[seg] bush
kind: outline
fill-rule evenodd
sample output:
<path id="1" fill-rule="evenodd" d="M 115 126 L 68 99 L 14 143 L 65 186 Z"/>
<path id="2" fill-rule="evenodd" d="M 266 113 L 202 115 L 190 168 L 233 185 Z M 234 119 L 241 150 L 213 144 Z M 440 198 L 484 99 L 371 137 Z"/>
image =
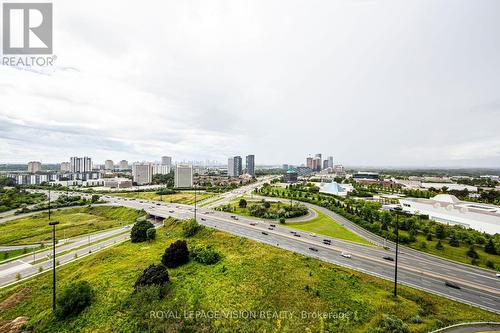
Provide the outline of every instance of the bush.
<path id="1" fill-rule="evenodd" d="M 144 286 L 156 285 L 161 286 L 169 281 L 169 277 L 167 269 L 162 265 L 157 265 L 153 264 L 146 268 L 143 272 L 137 279 L 134 287 L 136 291 L 140 289 Z"/>
<path id="2" fill-rule="evenodd" d="M 57 298 L 56 305 L 57 305 L 55 314 L 57 318 L 62 319 L 68 318 L 77 315 L 81 312 L 88 306 L 91 304 L 93 293 L 92 289 L 89 283 L 85 281 L 81 281 L 79 282 L 71 283 L 65 286 Z"/>
<path id="3" fill-rule="evenodd" d="M 385 332 L 398 333 L 409 333 L 410 331 L 407 325 L 400 319 L 395 316 L 384 315 L 382 320 L 380 321 L 378 327 L 383 328 Z"/>
<path id="4" fill-rule="evenodd" d="M 443 250 L 444 248 L 443 244 L 442 244 L 441 240 L 438 240 L 438 242 L 435 247 L 435 248 L 439 250 Z"/>
<path id="5" fill-rule="evenodd" d="M 240 199 L 239 202 L 239 207 L 242 208 L 246 208 L 247 206 L 247 201 L 244 199 Z"/>
<path id="6" fill-rule="evenodd" d="M 491 237 L 485 247 L 485 252 L 491 254 L 498 254 L 498 252 L 492 238 Z"/>
<path id="7" fill-rule="evenodd" d="M 132 228 L 131 233 L 131 240 L 133 243 L 142 242 L 148 240 L 147 231 L 148 229 L 153 228 L 154 228 L 154 225 L 150 222 L 146 220 L 140 220 L 136 222 Z"/>
<path id="8" fill-rule="evenodd" d="M 191 255 L 195 261 L 196 261 L 203 264 L 209 265 L 217 263 L 221 259 L 221 255 L 214 249 L 210 246 L 205 247 L 201 246 L 197 246 L 199 247 L 195 247 L 191 253 Z"/>
<path id="9" fill-rule="evenodd" d="M 279 221 L 281 224 L 285 224 L 286 221 L 284 217 L 280 217 L 279 220 Z"/>
<path id="10" fill-rule="evenodd" d="M 203 226 L 199 225 L 197 221 L 193 219 L 189 219 L 191 220 L 184 221 L 182 224 L 182 235 L 185 237 L 190 237 L 195 235 L 202 227 Z"/>
<path id="11" fill-rule="evenodd" d="M 473 259 L 479 259 L 479 255 L 478 254 L 475 250 L 473 245 L 472 244 L 469 248 L 469 250 L 467 252 L 467 256 Z"/>
<path id="12" fill-rule="evenodd" d="M 147 229 L 146 233 L 148 241 L 149 240 L 155 240 L 156 238 L 156 230 L 154 227 L 152 228 Z"/>
<path id="13" fill-rule="evenodd" d="M 161 262 L 168 268 L 174 268 L 183 265 L 189 261 L 189 252 L 187 246 L 186 241 L 182 240 L 178 240 L 173 243 L 167 248 L 162 256 Z"/>

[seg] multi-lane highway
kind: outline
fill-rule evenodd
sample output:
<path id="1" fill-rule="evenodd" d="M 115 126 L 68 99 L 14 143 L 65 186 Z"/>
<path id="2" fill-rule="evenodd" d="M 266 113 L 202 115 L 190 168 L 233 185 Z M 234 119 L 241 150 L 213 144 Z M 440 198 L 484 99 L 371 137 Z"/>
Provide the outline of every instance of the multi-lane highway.
<path id="1" fill-rule="evenodd" d="M 300 231 L 292 233 L 292 229 L 265 221 L 213 211 L 212 207 L 232 200 L 237 197 L 248 193 L 261 184 L 261 182 L 223 194 L 216 204 L 208 204 L 198 209 L 197 219 L 200 224 L 309 256 L 393 281 L 394 277 L 394 262 L 383 258 L 389 256 L 393 257 L 392 243 L 387 243 L 390 249 L 386 250 L 379 246 L 367 246 Z M 500 279 L 496 277 L 495 273 L 468 265 L 464 265 L 446 260 L 404 247 L 400 247 L 398 271 L 398 283 L 410 286 L 498 313 L 500 313 Z M 110 196 L 104 197 L 110 204 L 145 210 L 152 217 L 164 218 L 170 216 L 182 219 L 193 217 L 194 210 L 192 206 Z M 312 208 L 319 210 L 333 218 L 347 228 L 359 234 L 375 244 L 383 244 L 383 239 L 361 228 L 340 216 L 321 207 L 308 205 Z M 8 274 L 2 273 L 5 269 L 0 265 L 0 285 L 12 282 L 16 274 L 12 267 Z M 128 238 L 128 232 L 111 237 L 106 237 L 106 246 Z M 62 264 L 74 258 L 72 251 L 61 247 L 60 252 L 66 251 L 65 257 L 57 257 Z M 36 272 L 37 268 L 27 262 L 27 266 L 22 266 L 21 276 L 28 276 L 30 272 Z M 460 289 L 453 288 L 446 285 L 445 281 L 451 281 L 458 285 Z M 73 245 L 73 251 L 89 251 L 81 246 Z M 351 255 L 350 257 L 341 255 L 342 253 Z M 98 243 L 94 246 L 105 246 Z M 51 267 L 47 261 L 46 266 Z"/>

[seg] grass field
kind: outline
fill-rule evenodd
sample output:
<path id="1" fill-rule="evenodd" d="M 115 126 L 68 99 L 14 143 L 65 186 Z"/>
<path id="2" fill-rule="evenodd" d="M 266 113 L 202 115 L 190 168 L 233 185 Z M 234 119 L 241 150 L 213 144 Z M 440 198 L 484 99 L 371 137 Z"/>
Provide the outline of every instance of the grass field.
<path id="1" fill-rule="evenodd" d="M 195 201 L 195 196 L 194 192 L 187 192 L 183 191 L 178 193 L 165 195 L 160 195 L 155 192 L 139 192 L 119 193 L 115 193 L 111 195 L 133 198 L 149 200 L 162 201 L 171 203 L 175 203 L 193 205 Z M 199 202 L 208 198 L 216 196 L 218 194 L 202 192 L 198 192 L 196 196 L 197 202 Z"/>
<path id="2" fill-rule="evenodd" d="M 315 210 L 318 216 L 312 220 L 306 222 L 288 223 L 284 225 L 290 228 L 302 230 L 307 232 L 311 232 L 327 236 L 334 238 L 342 239 L 350 241 L 367 245 L 373 245 L 360 236 L 350 231 L 338 223 L 328 216 L 319 211 Z"/>
<path id="3" fill-rule="evenodd" d="M 222 332 L 368 332 L 378 326 L 384 315 L 394 316 L 404 321 L 412 332 L 427 332 L 433 328 L 464 321 L 498 321 L 498 315 L 402 286 L 399 299 L 395 301 L 391 295 L 392 283 L 266 245 L 206 228 L 188 240 L 189 247 L 199 244 L 212 245 L 224 258 L 216 265 L 206 266 L 193 261 L 176 269 L 169 269 L 170 283 L 166 296 L 162 299 L 138 297 L 133 291 L 133 285 L 139 273 L 152 263 L 159 263 L 161 254 L 170 243 L 182 237 L 179 226 L 170 224 L 158 230 L 158 239 L 150 243 L 124 243 L 60 268 L 58 272 L 58 289 L 70 282 L 87 279 L 95 291 L 92 305 L 77 317 L 65 320 L 56 320 L 51 313 L 51 274 L 44 274 L 10 288 L 0 291 L 0 321 L 26 316 L 30 319 L 25 329 L 37 332 Z M 163 311 L 163 318 L 151 318 L 151 311 L 159 311 Z M 327 314 L 328 318 L 319 320 L 316 314 Z M 191 311 L 201 311 L 198 316 L 190 317 Z M 274 317 L 275 313 L 285 314 L 281 319 Z M 217 313 L 219 318 L 212 318 Z"/>
<path id="4" fill-rule="evenodd" d="M 19 256 L 23 254 L 31 253 L 34 250 L 31 248 L 24 248 L 26 249 L 22 249 L 10 250 L 4 251 L 0 250 L 0 261 L 7 260 L 14 257 Z M 35 251 L 39 249 L 37 248 L 36 248 Z"/>
<path id="5" fill-rule="evenodd" d="M 60 210 L 56 211 L 51 214 L 51 221 L 56 220 L 60 222 L 56 229 L 56 236 L 58 239 L 67 238 L 120 226 L 132 223 L 139 217 L 143 215 L 140 211 L 128 208 L 120 207 L 97 206 Z M 52 230 L 48 223 L 48 213 L 44 212 L 10 221 L 4 223 L 0 223 L 0 244 L 5 245 L 18 245 L 38 243 L 44 241 L 50 240 L 52 236 Z"/>

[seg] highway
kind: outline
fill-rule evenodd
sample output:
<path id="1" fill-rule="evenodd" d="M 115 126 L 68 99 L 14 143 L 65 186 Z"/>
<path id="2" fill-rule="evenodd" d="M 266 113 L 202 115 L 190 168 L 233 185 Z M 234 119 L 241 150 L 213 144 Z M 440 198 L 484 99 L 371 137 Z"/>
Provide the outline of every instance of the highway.
<path id="1" fill-rule="evenodd" d="M 199 223 L 219 230 L 298 253 L 389 280 L 394 281 L 394 262 L 383 258 L 389 256 L 394 257 L 393 243 L 387 242 L 390 250 L 386 250 L 379 246 L 368 246 L 300 231 L 293 234 L 291 229 L 275 223 L 239 216 L 233 218 L 230 213 L 212 211 L 214 206 L 226 203 L 239 196 L 250 193 L 256 187 L 261 185 L 263 181 L 225 193 L 213 204 L 208 204 L 198 209 L 197 219 Z M 399 283 L 498 313 L 500 313 L 500 280 L 493 272 L 468 265 L 456 263 L 401 246 L 400 245 L 398 276 Z M 152 217 L 165 218 L 170 216 L 181 219 L 192 218 L 194 214 L 194 206 L 158 202 L 107 195 L 103 197 L 109 204 L 145 210 Z M 34 266 L 24 260 L 22 262 L 12 263 L 8 266 L 0 265 L 0 286 L 4 286 L 15 281 L 18 272 L 24 277 L 37 273 L 39 264 Z M 335 220 L 377 245 L 383 244 L 383 239 L 361 228 L 342 217 L 326 209 L 313 205 L 307 205 L 330 216 Z M 74 260 L 74 252 L 84 255 L 89 250 L 81 243 L 64 244 L 69 248 L 58 247 L 57 252 L 70 251 L 57 259 L 62 263 Z M 128 232 L 120 231 L 115 235 L 101 236 L 106 240 L 95 245 L 94 251 L 129 238 Z M 445 285 L 445 281 L 452 281 L 459 285 L 461 289 L 452 288 Z M 342 257 L 341 252 L 350 253 L 350 258 Z M 50 262 L 44 262 L 45 268 L 50 268 Z M 330 239 L 329 245 L 324 243 L 323 239 Z"/>

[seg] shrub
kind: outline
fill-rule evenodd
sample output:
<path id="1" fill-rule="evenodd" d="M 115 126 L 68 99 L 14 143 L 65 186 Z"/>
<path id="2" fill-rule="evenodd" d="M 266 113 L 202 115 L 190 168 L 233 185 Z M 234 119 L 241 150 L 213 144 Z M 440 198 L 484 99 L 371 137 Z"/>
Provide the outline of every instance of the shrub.
<path id="1" fill-rule="evenodd" d="M 131 233 L 131 240 L 133 243 L 142 242 L 148 240 L 147 234 L 147 230 L 154 227 L 152 223 L 146 220 L 140 220 L 136 222 L 132 228 Z"/>
<path id="2" fill-rule="evenodd" d="M 478 254 L 475 250 L 473 245 L 472 244 L 469 248 L 469 250 L 467 252 L 467 256 L 473 259 L 479 259 L 479 255 Z"/>
<path id="3" fill-rule="evenodd" d="M 191 255 L 195 261 L 196 261 L 203 264 L 209 265 L 217 263 L 221 259 L 221 255 L 214 249 L 210 246 L 202 247 L 204 246 L 199 246 L 197 247 L 196 247 L 192 250 Z"/>
<path id="4" fill-rule="evenodd" d="M 285 224 L 285 220 L 286 221 L 284 217 L 280 217 L 279 220 L 279 221 L 281 224 Z"/>
<path id="5" fill-rule="evenodd" d="M 183 240 L 178 240 L 173 243 L 167 248 L 162 256 L 161 262 L 168 268 L 174 268 L 183 265 L 189 261 L 189 253 L 186 242 Z"/>
<path id="6" fill-rule="evenodd" d="M 202 227 L 203 226 L 199 225 L 197 221 L 193 219 L 189 219 L 191 220 L 184 221 L 182 224 L 182 235 L 185 237 L 190 237 L 195 235 Z"/>
<path id="7" fill-rule="evenodd" d="M 134 287 L 136 291 L 140 289 L 144 286 L 157 285 L 161 286 L 169 281 L 169 277 L 167 269 L 162 265 L 157 265 L 153 264 L 146 268 L 143 272 L 137 279 Z"/>
<path id="8" fill-rule="evenodd" d="M 63 319 L 77 315 L 87 307 L 91 304 L 93 293 L 92 289 L 89 283 L 85 281 L 81 281 L 79 282 L 71 283 L 65 286 L 58 296 L 56 303 L 57 305 L 55 314 L 58 319 Z"/>
<path id="9" fill-rule="evenodd" d="M 490 254 L 498 254 L 498 252 L 492 238 L 491 237 L 485 247 L 485 252 L 489 253 Z"/>
<path id="10" fill-rule="evenodd" d="M 240 199 L 239 202 L 239 207 L 242 208 L 246 208 L 247 206 L 247 201 L 244 199 Z"/>
<path id="11" fill-rule="evenodd" d="M 155 240 L 156 238 L 156 230 L 154 227 L 152 228 L 147 229 L 146 233 L 147 235 L 147 239 L 150 240 Z"/>
<path id="12" fill-rule="evenodd" d="M 443 244 L 442 244 L 441 240 L 438 240 L 438 242 L 435 247 L 435 248 L 439 250 L 443 250 L 444 248 Z"/>

